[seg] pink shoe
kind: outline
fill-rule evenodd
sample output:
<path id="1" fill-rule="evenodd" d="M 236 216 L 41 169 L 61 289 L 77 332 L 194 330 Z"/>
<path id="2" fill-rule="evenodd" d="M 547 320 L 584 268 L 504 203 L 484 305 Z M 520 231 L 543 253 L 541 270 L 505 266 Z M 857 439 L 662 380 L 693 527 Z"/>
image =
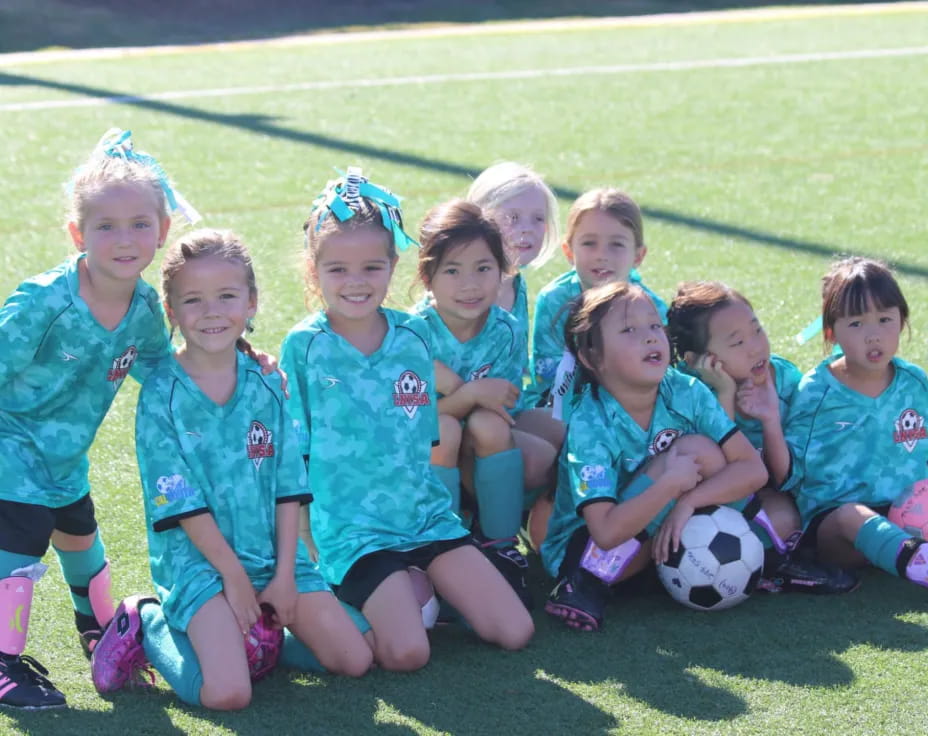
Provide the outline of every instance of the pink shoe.
<path id="1" fill-rule="evenodd" d="M 141 643 L 143 635 L 139 608 L 142 603 L 150 601 L 157 603 L 158 599 L 149 596 L 133 595 L 122 601 L 116 610 L 114 617 L 93 649 L 91 660 L 92 676 L 95 688 L 101 693 L 113 692 L 122 688 L 128 684 L 150 684 L 142 677 L 143 673 L 153 682 L 154 677 L 149 668 L 149 664 Z"/>
<path id="2" fill-rule="evenodd" d="M 251 680 L 256 682 L 269 674 L 277 664 L 280 654 L 284 639 L 284 630 L 273 628 L 273 609 L 269 604 L 261 603 L 262 615 L 244 638 L 246 654 Z"/>

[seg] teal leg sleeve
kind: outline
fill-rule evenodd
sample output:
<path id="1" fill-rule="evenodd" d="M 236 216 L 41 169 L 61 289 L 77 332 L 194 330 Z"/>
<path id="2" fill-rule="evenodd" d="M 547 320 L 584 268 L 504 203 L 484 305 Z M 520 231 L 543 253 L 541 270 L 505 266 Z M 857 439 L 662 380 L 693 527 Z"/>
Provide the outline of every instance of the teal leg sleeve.
<path id="1" fill-rule="evenodd" d="M 455 513 L 459 513 L 460 509 L 460 497 L 461 491 L 460 472 L 457 467 L 452 468 L 436 465 L 432 465 L 431 467 L 439 479 L 451 494 L 452 500 L 452 508 Z"/>
<path id="2" fill-rule="evenodd" d="M 187 635 L 170 627 L 159 604 L 150 602 L 141 606 L 140 613 L 142 621 L 143 637 L 142 644 L 149 661 L 171 687 L 182 701 L 191 705 L 199 706 L 203 679 L 197 656 Z"/>
<path id="3" fill-rule="evenodd" d="M 284 642 L 281 651 L 279 662 L 279 666 L 307 672 L 323 673 L 327 671 L 309 648 L 289 631 L 285 630 Z M 347 603 L 340 601 L 342 606 L 362 634 L 370 630 L 370 624 L 359 610 Z"/>
<path id="4" fill-rule="evenodd" d="M 90 617 L 94 615 L 89 596 L 89 586 L 91 578 L 104 568 L 106 563 L 104 546 L 98 532 L 92 544 L 87 550 L 79 551 L 63 551 L 55 548 L 64 579 L 69 585 L 71 598 L 75 611 L 83 616 Z"/>
<path id="5" fill-rule="evenodd" d="M 874 516 L 867 520 L 860 529 L 854 542 L 854 547 L 864 555 L 871 563 L 895 576 L 899 576 L 896 561 L 903 544 L 910 538 L 908 534 L 883 516 Z"/>
<path id="6" fill-rule="evenodd" d="M 481 458 L 475 458 L 474 483 L 482 534 L 489 539 L 509 540 L 517 535 L 520 527 L 524 493 L 522 456 L 520 449 L 516 448 Z"/>
<path id="7" fill-rule="evenodd" d="M 40 557 L 26 555 L 0 550 L 0 579 L 4 579 L 11 576 L 11 573 L 15 570 L 27 567 L 40 561 Z"/>

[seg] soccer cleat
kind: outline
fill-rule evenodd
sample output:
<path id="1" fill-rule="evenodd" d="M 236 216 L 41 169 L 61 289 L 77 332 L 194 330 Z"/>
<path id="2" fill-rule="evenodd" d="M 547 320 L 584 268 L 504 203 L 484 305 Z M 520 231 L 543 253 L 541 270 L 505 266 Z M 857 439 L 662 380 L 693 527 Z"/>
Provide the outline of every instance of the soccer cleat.
<path id="1" fill-rule="evenodd" d="M 65 707 L 66 703 L 65 696 L 47 679 L 48 671 L 39 662 L 27 655 L 14 655 L 0 654 L 0 706 L 29 710 L 38 710 Z"/>
<path id="2" fill-rule="evenodd" d="M 525 573 L 528 568 L 528 562 L 515 545 L 515 538 L 503 540 L 490 540 L 475 536 L 475 542 L 484 554 L 503 576 L 512 587 L 527 610 L 533 610 L 534 602 L 525 578 Z M 505 546 L 495 546 L 501 544 Z"/>
<path id="3" fill-rule="evenodd" d="M 251 628 L 248 634 L 244 637 L 246 654 L 251 681 L 255 682 L 267 676 L 275 667 L 278 661 L 284 640 L 284 631 L 279 628 L 274 628 L 273 623 L 274 610 L 268 603 L 261 603 L 262 615 Z"/>
<path id="4" fill-rule="evenodd" d="M 97 691 L 101 693 L 113 692 L 127 685 L 146 685 L 153 684 L 154 678 L 142 645 L 143 632 L 139 608 L 145 602 L 159 602 L 150 596 L 134 595 L 122 600 L 111 621 L 93 648 L 91 659 L 92 678 Z"/>
<path id="5" fill-rule="evenodd" d="M 811 560 L 794 557 L 787 557 L 770 573 L 765 575 L 758 581 L 757 590 L 771 593 L 788 592 L 799 592 L 822 595 L 847 593 L 856 590 L 860 583 L 857 575 L 840 567 Z"/>
<path id="6" fill-rule="evenodd" d="M 559 581 L 548 598 L 544 608 L 548 614 L 563 621 L 568 627 L 584 631 L 597 631 L 602 627 L 607 591 L 605 585 L 591 574 L 579 568 L 569 576 Z"/>

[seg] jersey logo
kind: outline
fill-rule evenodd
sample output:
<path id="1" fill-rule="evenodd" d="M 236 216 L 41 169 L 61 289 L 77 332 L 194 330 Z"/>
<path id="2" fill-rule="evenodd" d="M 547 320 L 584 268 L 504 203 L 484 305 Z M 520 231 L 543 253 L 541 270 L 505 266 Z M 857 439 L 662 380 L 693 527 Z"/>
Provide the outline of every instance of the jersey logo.
<path id="1" fill-rule="evenodd" d="M 274 446 L 272 442 L 272 433 L 261 423 L 257 421 L 252 421 L 246 439 L 246 443 L 248 458 L 252 460 L 256 469 L 259 469 L 263 459 L 274 456 Z"/>
<path id="2" fill-rule="evenodd" d="M 894 423 L 895 430 L 893 434 L 894 443 L 903 445 L 907 451 L 911 453 L 915 448 L 919 440 L 925 439 L 928 435 L 924 426 L 924 418 L 913 409 L 907 408 L 901 413 L 899 417 Z"/>
<path id="3" fill-rule="evenodd" d="M 321 378 L 321 379 L 324 384 L 323 387 L 325 389 L 331 388 L 341 383 L 341 380 L 335 377 L 331 376 L 325 376 Z"/>
<path id="4" fill-rule="evenodd" d="M 111 367 L 107 374 L 107 380 L 111 382 L 121 382 L 129 373 L 138 355 L 138 352 L 135 346 L 130 346 L 118 357 L 113 360 Z"/>
<path id="5" fill-rule="evenodd" d="M 422 381 L 415 372 L 406 369 L 394 383 L 393 401 L 395 406 L 400 406 L 410 419 L 414 417 L 419 407 L 430 404 L 429 396 L 427 392 L 427 382 Z"/>
<path id="6" fill-rule="evenodd" d="M 837 428 L 837 431 L 841 431 L 850 427 L 854 425 L 854 422 L 842 421 L 834 421 Z"/>
<path id="7" fill-rule="evenodd" d="M 676 438 L 682 433 L 676 429 L 665 429 L 658 432 L 655 436 L 648 450 L 650 455 L 655 455 L 665 451 L 669 448 Z"/>
<path id="8" fill-rule="evenodd" d="M 66 351 L 62 350 L 62 357 L 65 362 L 76 361 L 79 359 L 74 355 Z"/>
<path id="9" fill-rule="evenodd" d="M 489 374 L 492 367 L 492 363 L 487 363 L 476 369 L 471 372 L 469 376 L 468 381 L 474 381 L 486 378 Z"/>
<path id="10" fill-rule="evenodd" d="M 183 475 L 177 474 L 169 476 L 162 476 L 157 479 L 156 486 L 159 494 L 152 500 L 156 506 L 162 506 L 170 502 L 180 500 L 194 495 L 195 491 L 187 482 Z"/>
<path id="11" fill-rule="evenodd" d="M 580 487 L 580 491 L 595 490 L 605 490 L 609 488 L 609 483 L 607 478 L 605 465 L 585 465 L 580 468 L 579 475 L 581 480 Z"/>

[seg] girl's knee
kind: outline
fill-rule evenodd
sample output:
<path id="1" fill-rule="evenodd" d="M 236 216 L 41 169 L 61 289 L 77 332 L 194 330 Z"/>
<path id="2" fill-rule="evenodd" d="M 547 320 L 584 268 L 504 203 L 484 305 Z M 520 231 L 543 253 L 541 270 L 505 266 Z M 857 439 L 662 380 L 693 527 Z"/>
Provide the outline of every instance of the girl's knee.
<path id="1" fill-rule="evenodd" d="M 492 632 L 482 638 L 505 650 L 516 651 L 525 647 L 534 635 L 534 625 L 530 615 L 523 607 L 520 611 L 511 613 L 497 623 Z"/>
<path id="2" fill-rule="evenodd" d="M 511 426 L 499 415 L 494 412 L 484 409 L 477 409 L 470 414 L 466 421 L 465 434 L 478 456 L 485 456 L 511 449 L 514 445 Z"/>
<path id="3" fill-rule="evenodd" d="M 677 437 L 673 443 L 679 453 L 695 457 L 700 466 L 702 478 L 710 477 L 726 466 L 727 461 L 723 452 L 717 443 L 703 435 L 695 434 L 688 434 Z"/>
<path id="4" fill-rule="evenodd" d="M 200 702 L 202 706 L 213 710 L 228 711 L 245 709 L 250 704 L 252 693 L 251 682 L 247 680 L 243 684 L 233 685 L 226 683 L 216 685 L 204 684 L 200 692 Z"/>
<path id="5" fill-rule="evenodd" d="M 442 414 L 439 418 L 439 444 L 432 449 L 431 462 L 436 465 L 442 465 L 446 467 L 457 467 L 462 438 L 462 428 L 459 420 L 453 416 Z"/>
<path id="6" fill-rule="evenodd" d="M 330 673 L 351 677 L 361 677 L 369 671 L 373 663 L 373 652 L 365 645 L 363 646 L 353 647 L 340 653 L 334 660 L 328 663 L 322 663 Z"/>
<path id="7" fill-rule="evenodd" d="M 379 644 L 377 656 L 378 663 L 382 668 L 393 671 L 409 672 L 420 669 L 427 664 L 430 656 L 430 651 L 427 639 L 423 642 L 398 642 Z"/>

